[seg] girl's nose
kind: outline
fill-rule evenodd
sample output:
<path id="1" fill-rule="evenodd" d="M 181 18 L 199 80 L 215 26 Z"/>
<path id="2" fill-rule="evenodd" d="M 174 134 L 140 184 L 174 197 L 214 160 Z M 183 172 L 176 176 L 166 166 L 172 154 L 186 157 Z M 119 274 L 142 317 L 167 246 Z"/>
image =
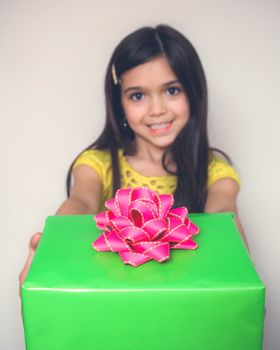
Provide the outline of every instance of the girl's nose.
<path id="1" fill-rule="evenodd" d="M 149 112 L 150 116 L 158 116 L 162 115 L 166 113 L 166 108 L 165 103 L 162 97 L 158 96 L 155 96 L 151 98 L 149 106 Z"/>

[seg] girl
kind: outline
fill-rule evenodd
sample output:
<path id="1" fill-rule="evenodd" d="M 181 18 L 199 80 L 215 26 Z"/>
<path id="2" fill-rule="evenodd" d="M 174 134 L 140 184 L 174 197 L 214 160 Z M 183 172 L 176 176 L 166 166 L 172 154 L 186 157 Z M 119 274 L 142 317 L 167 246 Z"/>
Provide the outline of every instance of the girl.
<path id="1" fill-rule="evenodd" d="M 235 213 L 235 220 L 244 241 L 247 244 L 237 213 L 236 199 L 239 189 L 238 175 L 230 164 L 227 156 L 222 152 L 209 147 L 207 131 L 207 89 L 205 75 L 199 58 L 191 43 L 179 32 L 167 25 L 160 25 L 155 28 L 145 27 L 133 32 L 122 40 L 113 53 L 107 69 L 105 83 L 106 109 L 106 124 L 100 137 L 76 158 L 70 167 L 67 178 L 67 190 L 68 198 L 57 211 L 56 215 L 83 214 L 94 214 L 104 209 L 104 202 L 113 196 L 116 190 L 121 187 L 133 187 L 144 185 L 160 193 L 174 193 L 175 206 L 186 206 L 190 212 L 217 212 L 230 211 Z M 24 281 L 41 234 L 36 234 L 31 239 L 28 259 L 20 276 L 20 284 Z M 222 153 L 227 161 L 215 155 L 213 151 Z M 71 188 L 71 176 L 74 180 Z"/>

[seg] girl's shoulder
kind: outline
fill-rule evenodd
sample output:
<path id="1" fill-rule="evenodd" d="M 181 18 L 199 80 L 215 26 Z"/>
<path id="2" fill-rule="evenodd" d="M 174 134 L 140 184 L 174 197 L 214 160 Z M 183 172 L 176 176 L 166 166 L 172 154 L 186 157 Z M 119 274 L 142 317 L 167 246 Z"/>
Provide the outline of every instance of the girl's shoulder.
<path id="1" fill-rule="evenodd" d="M 208 181 L 207 185 L 208 189 L 215 181 L 225 178 L 231 178 L 237 182 L 240 187 L 240 179 L 238 174 L 235 168 L 227 161 L 216 155 L 212 155 L 212 156 L 209 163 L 208 170 Z"/>
<path id="2" fill-rule="evenodd" d="M 95 161 L 106 162 L 110 160 L 110 153 L 108 149 L 89 149 L 84 151 L 80 154 L 75 162 L 75 164 L 80 161 L 82 160 L 91 161 Z"/>
<path id="3" fill-rule="evenodd" d="M 95 169 L 100 176 L 101 178 L 105 168 L 107 171 L 109 167 L 110 169 L 111 164 L 111 160 L 110 151 L 106 149 L 89 149 L 84 151 L 77 157 L 77 158 L 74 163 L 72 168 L 73 170 L 79 165 L 87 165 Z"/>

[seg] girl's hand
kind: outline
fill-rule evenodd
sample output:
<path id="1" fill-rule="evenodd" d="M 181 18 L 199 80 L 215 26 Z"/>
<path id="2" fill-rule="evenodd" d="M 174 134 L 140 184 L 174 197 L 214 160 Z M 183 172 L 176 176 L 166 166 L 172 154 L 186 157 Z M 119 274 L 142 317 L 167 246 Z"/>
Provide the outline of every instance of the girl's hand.
<path id="1" fill-rule="evenodd" d="M 19 275 L 19 282 L 20 288 L 23 283 L 24 282 L 30 267 L 34 254 L 38 245 L 39 241 L 41 237 L 41 233 L 39 232 L 38 232 L 31 237 L 29 244 L 29 251 L 27 259 L 23 268 Z"/>
<path id="2" fill-rule="evenodd" d="M 100 178 L 96 171 L 87 165 L 79 165 L 73 172 L 74 182 L 70 196 L 60 207 L 56 213 L 56 215 L 65 215 L 88 214 L 94 214 L 98 212 L 99 208 L 102 189 L 102 183 Z M 41 236 L 40 231 L 31 237 L 29 244 L 29 253 L 27 259 L 23 268 L 19 275 L 19 284 L 20 290 L 19 294 L 21 294 L 21 286 L 24 282 L 29 270 L 30 266 Z"/>
<path id="3" fill-rule="evenodd" d="M 233 179 L 229 178 L 225 178 L 216 181 L 209 187 L 205 208 L 205 212 L 213 213 L 216 212 L 233 212 L 235 215 L 235 222 L 241 236 L 249 252 L 248 241 L 246 237 L 238 215 L 237 204 L 236 204 L 238 192 L 239 192 L 239 187 L 237 183 Z"/>

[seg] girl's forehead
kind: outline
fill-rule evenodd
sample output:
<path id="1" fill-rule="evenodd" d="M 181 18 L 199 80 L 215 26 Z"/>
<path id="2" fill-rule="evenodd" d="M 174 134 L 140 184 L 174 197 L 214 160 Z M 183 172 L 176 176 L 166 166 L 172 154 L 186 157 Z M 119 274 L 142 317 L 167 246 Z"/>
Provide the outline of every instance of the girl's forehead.
<path id="1" fill-rule="evenodd" d="M 125 72 L 121 77 L 121 84 L 124 89 L 131 85 L 134 86 L 142 86 L 158 84 L 165 84 L 169 81 L 178 80 L 175 74 L 171 68 L 166 58 L 162 56 L 155 58 L 150 61 L 135 67 Z"/>

